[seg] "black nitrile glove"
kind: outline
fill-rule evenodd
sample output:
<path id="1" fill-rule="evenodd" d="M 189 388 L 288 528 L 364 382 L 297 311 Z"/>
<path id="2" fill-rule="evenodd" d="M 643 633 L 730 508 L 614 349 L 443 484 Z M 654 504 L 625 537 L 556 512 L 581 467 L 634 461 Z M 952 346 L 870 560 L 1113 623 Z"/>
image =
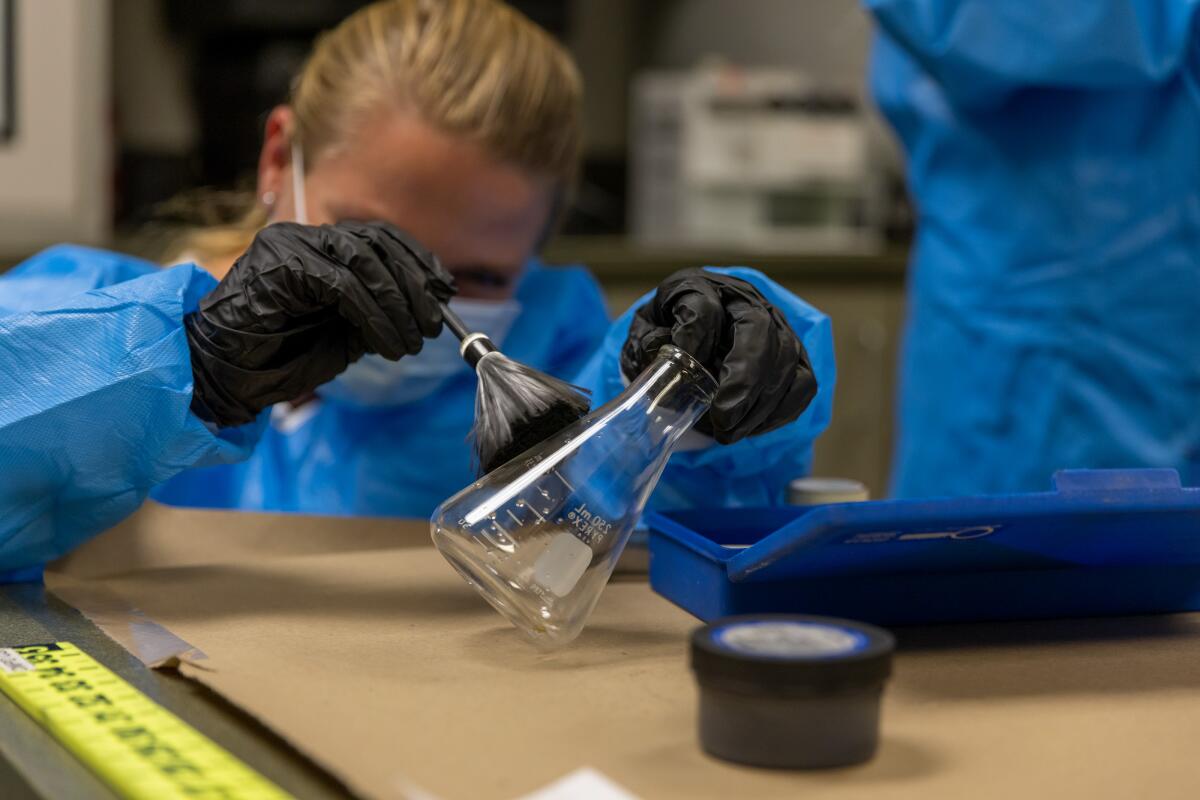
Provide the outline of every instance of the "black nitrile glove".
<path id="1" fill-rule="evenodd" d="M 201 418 L 223 427 L 248 423 L 269 405 L 302 397 L 341 373 L 351 363 L 370 351 L 394 360 L 421 350 L 424 339 L 439 335 L 443 321 L 439 305 L 455 293 L 453 280 L 427 250 L 387 223 L 346 222 L 317 227 L 282 222 L 263 229 L 217 287 L 185 319 L 194 377 L 193 410 Z"/>
<path id="2" fill-rule="evenodd" d="M 661 345 L 674 344 L 695 357 L 717 378 L 718 386 L 712 407 L 696 427 L 724 445 L 781 427 L 799 417 L 816 394 L 817 385 L 805 348 L 782 314 L 754 287 L 744 280 L 699 269 L 685 269 L 670 276 L 660 285 L 654 298 L 636 311 L 621 356 L 621 369 L 632 380 L 652 361 Z"/>

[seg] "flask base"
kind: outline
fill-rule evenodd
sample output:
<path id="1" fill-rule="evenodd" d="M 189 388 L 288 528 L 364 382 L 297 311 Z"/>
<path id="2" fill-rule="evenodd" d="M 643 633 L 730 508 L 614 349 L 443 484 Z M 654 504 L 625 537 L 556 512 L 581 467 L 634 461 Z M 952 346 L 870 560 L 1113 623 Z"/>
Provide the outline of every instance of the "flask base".
<path id="1" fill-rule="evenodd" d="M 567 644 L 578 636 L 581 626 L 569 626 L 553 621 L 548 608 L 530 603 L 531 597 L 528 587 L 523 587 L 502 576 L 499 571 L 478 560 L 475 553 L 465 552 L 455 537 L 435 528 L 432 536 L 435 546 L 454 569 L 491 606 L 504 617 L 528 640 L 541 650 L 554 650 Z"/>

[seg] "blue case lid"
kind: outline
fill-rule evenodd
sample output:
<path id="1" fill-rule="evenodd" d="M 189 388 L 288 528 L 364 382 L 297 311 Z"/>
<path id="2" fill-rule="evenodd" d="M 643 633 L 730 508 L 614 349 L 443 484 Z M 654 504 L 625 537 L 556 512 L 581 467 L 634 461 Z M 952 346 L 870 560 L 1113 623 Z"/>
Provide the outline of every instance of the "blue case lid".
<path id="1" fill-rule="evenodd" d="M 864 502 L 806 508 L 685 512 L 655 516 L 652 526 L 682 524 L 704 535 L 709 541 L 698 545 L 725 559 L 728 579 L 733 582 L 786 581 L 796 578 L 927 572 L 1000 570 L 1200 562 L 1200 489 L 1182 488 L 1175 470 L 1147 469 L 1143 470 L 1070 470 L 1057 473 L 1053 492 L 1005 496 Z M 750 545 L 740 552 L 727 547 L 740 542 Z"/>

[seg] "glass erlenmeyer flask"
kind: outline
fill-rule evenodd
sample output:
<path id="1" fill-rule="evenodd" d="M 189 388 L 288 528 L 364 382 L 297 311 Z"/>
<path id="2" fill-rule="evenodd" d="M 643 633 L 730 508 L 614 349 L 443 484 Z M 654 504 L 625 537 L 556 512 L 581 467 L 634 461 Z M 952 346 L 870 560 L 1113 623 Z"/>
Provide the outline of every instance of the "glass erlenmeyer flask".
<path id="1" fill-rule="evenodd" d="M 498 610 L 538 645 L 550 649 L 567 643 L 580 634 L 678 440 L 709 407 L 717 382 L 694 358 L 670 344 L 660 349 L 654 361 L 619 397 L 445 501 L 435 512 L 431 522 L 433 542 L 454 568 Z"/>

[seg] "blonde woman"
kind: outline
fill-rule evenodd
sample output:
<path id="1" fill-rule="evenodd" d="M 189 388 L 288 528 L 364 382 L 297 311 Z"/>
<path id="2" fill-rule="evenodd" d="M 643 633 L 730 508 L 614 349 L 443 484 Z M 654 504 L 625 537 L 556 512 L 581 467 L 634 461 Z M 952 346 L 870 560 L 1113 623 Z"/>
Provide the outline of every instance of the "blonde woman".
<path id="1" fill-rule="evenodd" d="M 786 480 L 807 469 L 812 441 L 828 421 L 833 387 L 832 346 L 827 318 L 752 270 L 689 270 L 671 277 L 651 299 L 610 326 L 597 286 L 583 268 L 548 268 L 535 258 L 575 180 L 580 150 L 580 80 L 568 56 L 549 36 L 507 6 L 493 0 L 385 0 L 360 10 L 318 41 L 286 104 L 272 111 L 266 124 L 255 207 L 237 226 L 196 232 L 180 245 L 180 264 L 166 270 L 122 255 L 63 246 L 45 252 L 0 279 L 0 283 L 0 570 L 35 567 L 132 512 L 147 494 L 179 504 L 321 513 L 423 516 L 472 478 L 465 437 L 472 423 L 474 381 L 442 326 L 438 303 L 447 300 L 516 359 L 590 387 L 597 403 L 613 397 L 663 342 L 674 342 L 700 358 L 720 380 L 701 446 L 672 460 L 655 501 L 660 505 L 764 504 L 781 501 Z"/>

